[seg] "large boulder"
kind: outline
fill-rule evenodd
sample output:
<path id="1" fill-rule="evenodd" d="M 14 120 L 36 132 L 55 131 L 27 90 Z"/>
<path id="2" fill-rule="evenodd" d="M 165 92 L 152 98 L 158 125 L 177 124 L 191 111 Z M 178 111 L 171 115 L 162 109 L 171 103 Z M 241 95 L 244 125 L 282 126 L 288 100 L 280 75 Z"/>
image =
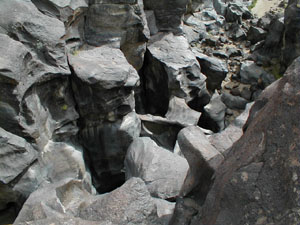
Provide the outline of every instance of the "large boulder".
<path id="1" fill-rule="evenodd" d="M 139 177 L 144 180 L 146 184 L 148 189 L 152 196 L 157 197 L 164 199 L 169 199 L 177 197 L 179 194 L 189 168 L 187 161 L 183 158 L 171 152 L 156 145 L 154 141 L 147 137 L 141 137 L 143 138 L 136 139 L 130 146 L 127 153 L 125 161 L 126 174 L 126 178 L 129 179 L 132 177 Z"/>
<path id="2" fill-rule="evenodd" d="M 160 33 L 152 37 L 148 45 L 148 49 L 146 53 L 144 66 L 141 72 L 141 77 L 142 83 L 145 88 L 145 104 L 146 112 L 149 113 L 164 116 L 168 110 L 169 101 L 172 96 L 183 98 L 188 104 L 194 101 L 200 101 L 204 105 L 209 101 L 209 97 L 206 88 L 205 82 L 206 78 L 200 71 L 200 66 L 191 50 L 187 41 L 183 36 L 175 36 L 171 33 Z"/>
<path id="3" fill-rule="evenodd" d="M 283 60 L 286 66 L 287 66 L 292 63 L 293 60 L 300 55 L 300 42 L 299 38 L 300 34 L 300 21 L 299 14 L 300 12 L 299 1 L 295 0 L 290 0 L 287 7 L 285 11 L 284 20 L 284 25 L 285 29 L 284 34 L 284 45 L 283 56 Z"/>
<path id="4" fill-rule="evenodd" d="M 300 101 L 300 59 L 299 56 L 288 69 L 283 78 L 270 85 L 261 95 L 254 105 L 250 113 L 245 132 L 241 139 L 235 143 L 221 166 L 217 169 L 215 181 L 210 191 L 202 208 L 201 217 L 195 218 L 193 224 L 213 225 L 242 224 L 297 224 L 300 219 L 298 212 L 299 206 L 299 183 L 300 171 L 299 167 L 300 135 L 299 115 Z"/>

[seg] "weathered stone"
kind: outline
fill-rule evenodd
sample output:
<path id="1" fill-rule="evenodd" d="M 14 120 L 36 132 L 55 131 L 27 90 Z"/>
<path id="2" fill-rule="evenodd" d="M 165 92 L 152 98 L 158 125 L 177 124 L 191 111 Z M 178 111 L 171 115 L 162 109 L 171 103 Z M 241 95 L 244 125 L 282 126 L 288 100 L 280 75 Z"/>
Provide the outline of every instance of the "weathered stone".
<path id="1" fill-rule="evenodd" d="M 211 99 L 209 104 L 207 104 L 204 108 L 204 110 L 213 121 L 217 123 L 218 127 L 218 131 L 220 131 L 224 129 L 225 127 L 224 121 L 225 117 L 226 107 L 224 103 L 222 102 L 221 97 L 217 92 L 215 92 Z"/>
<path id="2" fill-rule="evenodd" d="M 175 36 L 171 33 L 168 34 L 160 33 L 151 38 L 145 58 L 145 63 L 141 75 L 142 83 L 145 88 L 145 104 L 146 112 L 151 114 L 164 116 L 168 109 L 170 97 L 174 96 L 182 98 L 189 104 L 193 100 L 202 102 L 205 106 L 209 97 L 205 85 L 206 78 L 200 71 L 200 66 L 191 50 L 187 41 L 183 36 Z"/>
<path id="3" fill-rule="evenodd" d="M 127 152 L 125 162 L 126 174 L 126 178 L 129 179 L 132 177 L 139 177 L 144 180 L 146 184 L 148 189 L 152 196 L 157 197 L 164 199 L 174 198 L 178 196 L 179 194 L 189 168 L 187 161 L 183 158 L 175 154 L 156 145 L 154 141 L 147 137 L 141 137 L 143 138 L 136 139 L 130 146 Z"/>
<path id="4" fill-rule="evenodd" d="M 87 43 L 96 46 L 100 46 L 104 44 L 110 44 L 121 48 L 130 64 L 134 66 L 137 70 L 141 68 L 143 63 L 143 59 L 146 48 L 145 42 L 146 42 L 149 36 L 149 31 L 147 25 L 146 17 L 143 10 L 143 5 L 142 1 L 134 1 L 129 0 L 125 1 L 91 1 L 87 14 L 85 29 L 85 38 Z"/>
<path id="5" fill-rule="evenodd" d="M 194 43 L 198 41 L 199 41 L 200 37 L 198 32 L 196 31 L 195 30 L 195 29 L 190 26 L 186 25 L 183 25 L 183 32 L 185 36 L 189 43 L 189 44 Z"/>
<path id="6" fill-rule="evenodd" d="M 93 181 L 98 191 L 103 192 L 109 191 L 120 185 L 124 182 L 123 163 L 127 148 L 132 140 L 140 135 L 140 122 L 136 115 L 133 111 L 134 107 L 134 100 L 133 89 L 137 84 L 139 79 L 136 71 L 126 60 L 122 52 L 118 49 L 103 46 L 87 50 L 79 51 L 76 55 L 69 54 L 69 61 L 75 73 L 72 80 L 72 85 L 80 116 L 80 131 L 79 135 L 81 143 L 87 151 L 86 159 L 89 159 L 89 165 L 92 169 L 93 173 Z M 108 176 L 110 179 L 108 183 Z"/>
<path id="7" fill-rule="evenodd" d="M 227 22 L 237 22 L 235 21 L 241 22 L 241 19 L 248 19 L 252 18 L 252 14 L 251 13 L 245 5 L 241 2 L 237 2 L 239 1 L 232 3 L 229 4 L 227 8 L 225 17 Z"/>
<path id="8" fill-rule="evenodd" d="M 252 44 L 254 44 L 262 40 L 264 40 L 267 35 L 267 32 L 264 30 L 258 27 L 252 26 L 251 26 L 248 31 L 247 36 L 247 40 L 251 41 Z"/>
<path id="9" fill-rule="evenodd" d="M 24 139 L 18 136 L 12 134 L 4 130 L 5 129 L 0 128 L 0 147 L 1 151 L 0 156 L 0 182 L 7 184 L 13 180 L 31 165 L 31 164 L 37 157 L 37 151 Z"/>
<path id="10" fill-rule="evenodd" d="M 174 212 L 175 207 L 175 203 L 167 201 L 162 199 L 155 198 L 153 199 L 157 209 L 157 215 L 159 219 L 161 224 L 169 224 Z"/>
<path id="11" fill-rule="evenodd" d="M 284 34 L 284 45 L 283 56 L 283 60 L 286 66 L 287 66 L 292 63 L 292 62 L 296 57 L 300 56 L 300 43 L 299 39 L 300 33 L 300 26 L 299 11 L 300 13 L 299 1 L 295 0 L 288 1 L 288 5 L 285 11 L 284 20 L 284 25 L 285 29 Z"/>
<path id="12" fill-rule="evenodd" d="M 183 124 L 184 126 L 195 125 L 197 124 L 201 113 L 191 109 L 185 102 L 185 100 L 177 97 L 173 97 L 170 101 L 169 103 L 169 107 L 166 117 L 168 120 L 178 122 L 179 124 Z"/>
<path id="13" fill-rule="evenodd" d="M 195 53 L 196 57 L 200 64 L 201 68 L 201 72 L 207 76 L 207 88 L 212 91 L 216 89 L 220 89 L 222 81 L 224 80 L 228 71 L 227 65 L 224 61 L 214 57 L 210 57 L 197 51 L 192 51 Z"/>
<path id="14" fill-rule="evenodd" d="M 185 128 L 185 124 L 181 124 L 177 121 L 171 121 L 165 118 L 157 116 L 153 116 L 149 114 L 145 115 L 139 115 L 140 120 L 141 118 L 142 125 L 141 136 L 144 137 L 149 137 L 152 139 L 160 146 L 171 151 L 173 151 L 176 141 L 178 133 L 184 126 Z"/>
<path id="15" fill-rule="evenodd" d="M 241 64 L 240 75 L 242 84 L 243 83 L 250 84 L 254 84 L 260 82 L 262 83 L 264 87 L 265 87 L 272 83 L 275 79 L 273 75 L 268 73 L 260 67 L 256 65 L 253 61 L 246 61 Z"/>
<path id="16" fill-rule="evenodd" d="M 158 217 L 156 214 L 156 209 L 153 198 L 152 199 L 150 195 L 144 182 L 139 178 L 132 178 L 119 188 L 107 194 L 98 196 L 91 196 L 90 199 L 80 206 L 80 211 L 79 216 L 85 220 L 100 221 L 109 221 L 113 224 L 119 225 L 126 224 L 139 225 L 137 224 L 153 225 L 158 224 Z"/>
<path id="17" fill-rule="evenodd" d="M 222 93 L 221 98 L 221 99 L 226 106 L 231 109 L 240 109 L 244 110 L 246 106 L 247 102 L 248 104 L 247 100 L 239 96 L 234 96 L 230 94 L 225 92 L 226 93 Z"/>
<path id="18" fill-rule="evenodd" d="M 175 1 L 163 0 L 159 1 L 153 0 L 144 0 L 145 8 L 145 9 L 149 9 L 154 11 L 156 20 L 157 28 L 158 26 L 159 31 L 166 31 L 181 32 L 181 20 L 187 8 L 188 0 L 173 0 Z"/>
<path id="19" fill-rule="evenodd" d="M 182 187 L 181 191 L 181 195 L 186 195 L 195 190 L 202 192 L 206 192 L 208 187 L 211 182 L 210 179 L 214 172 L 224 159 L 222 155 L 211 145 L 206 137 L 199 127 L 191 126 L 186 128 L 182 129 L 178 135 L 178 143 L 181 150 L 184 156 L 187 160 L 189 164 L 190 168 L 189 172 Z"/>
<path id="20" fill-rule="evenodd" d="M 299 75 L 300 69 L 300 58 L 297 58 L 287 71 L 284 77 L 271 85 L 263 92 L 252 108 L 250 116 L 251 120 L 247 122 L 245 133 L 239 141 L 234 144 L 230 152 L 221 166 L 217 170 L 215 181 L 210 191 L 202 208 L 201 217 L 196 218 L 192 224 L 214 225 L 241 224 L 264 224 L 268 223 L 272 224 L 296 224 L 300 220 L 298 212 L 296 213 L 299 208 L 299 173 L 299 139 L 300 128 L 298 120 L 300 104 L 300 79 Z"/>
<path id="21" fill-rule="evenodd" d="M 228 31 L 227 32 L 228 37 L 230 38 L 234 41 L 241 41 L 245 40 L 247 36 L 246 33 L 242 27 L 237 23 L 232 23 L 234 24 L 231 24 Z"/>

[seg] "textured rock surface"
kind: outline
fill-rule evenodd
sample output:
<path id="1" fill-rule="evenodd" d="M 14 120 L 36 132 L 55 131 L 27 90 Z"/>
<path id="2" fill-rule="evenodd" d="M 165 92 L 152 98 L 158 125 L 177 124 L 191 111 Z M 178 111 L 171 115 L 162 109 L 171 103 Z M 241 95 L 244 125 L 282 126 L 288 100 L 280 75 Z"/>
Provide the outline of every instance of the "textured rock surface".
<path id="1" fill-rule="evenodd" d="M 145 9 L 149 9 L 154 11 L 157 26 L 159 31 L 167 31 L 180 32 L 181 30 L 181 20 L 183 16 L 186 11 L 188 0 L 176 0 L 172 1 L 164 0 L 160 1 L 152 0 L 144 0 L 145 8 Z"/>
<path id="2" fill-rule="evenodd" d="M 145 89 L 145 103 L 146 111 L 152 114 L 157 114 L 163 116 L 167 112 L 169 103 L 170 97 L 174 96 L 184 98 L 188 104 L 192 100 L 196 101 L 200 99 L 206 105 L 208 96 L 205 85 L 206 78 L 200 71 L 200 66 L 191 50 L 187 41 L 183 36 L 175 36 L 171 33 L 166 34 L 160 33 L 151 38 L 145 58 L 145 65 L 143 69 L 141 79 Z"/>
<path id="3" fill-rule="evenodd" d="M 189 168 L 187 161 L 183 158 L 171 152 L 156 145 L 154 141 L 147 137 L 143 137 L 135 140 L 130 146 L 127 153 L 125 161 L 126 173 L 126 178 L 128 179 L 132 177 L 139 177 L 144 180 L 146 184 L 148 189 L 152 196 L 161 198 L 166 199 L 174 198 L 178 196 L 186 176 L 187 172 Z"/>
<path id="4" fill-rule="evenodd" d="M 149 34 L 149 30 L 147 26 L 146 17 L 143 10 L 143 5 L 142 1 L 123 0 L 117 1 L 102 1 L 94 0 L 90 2 L 85 27 L 85 38 L 87 43 L 95 46 L 99 46 L 105 44 L 110 44 L 117 47 L 120 47 L 124 53 L 127 59 L 136 69 L 140 69 L 143 63 L 143 59 L 146 48 L 145 42 L 147 41 Z"/>
<path id="5" fill-rule="evenodd" d="M 285 44 L 283 54 L 283 59 L 286 66 L 287 66 L 292 63 L 292 62 L 296 57 L 300 56 L 300 39 L 299 41 L 300 33 L 300 21 L 299 14 L 300 12 L 299 1 L 295 0 L 291 0 L 288 2 L 288 6 L 285 11 L 284 21 L 285 25 L 284 42 Z"/>
<path id="6" fill-rule="evenodd" d="M 220 89 L 221 88 L 221 84 L 225 77 L 228 72 L 227 64 L 223 61 L 217 58 L 213 57 L 209 57 L 203 54 L 194 51 L 195 54 L 200 64 L 202 73 L 207 76 L 207 88 L 212 91 L 216 89 Z"/>
<path id="7" fill-rule="evenodd" d="M 223 164 L 219 167 L 214 184 L 206 199 L 202 212 L 202 217 L 195 220 L 193 224 L 203 224 L 207 225 L 214 224 L 235 224 L 258 223 L 265 224 L 269 223 L 280 224 L 296 224 L 299 220 L 299 214 L 295 212 L 299 209 L 299 184 L 299 123 L 296 122 L 299 114 L 300 80 L 299 81 L 300 58 L 298 58 L 289 68 L 284 77 L 267 88 L 262 94 L 251 110 L 252 118 L 247 124 L 247 128 L 243 136 L 233 147 Z"/>
<path id="8" fill-rule="evenodd" d="M 189 173 L 187 177 L 181 190 L 181 194 L 184 195 L 188 194 L 192 191 L 197 189 L 197 192 L 203 192 L 208 191 L 207 189 L 209 185 L 211 177 L 214 172 L 224 159 L 222 155 L 211 145 L 206 137 L 199 127 L 191 126 L 186 128 L 182 129 L 178 135 L 178 143 L 182 153 L 189 163 L 190 169 Z"/>

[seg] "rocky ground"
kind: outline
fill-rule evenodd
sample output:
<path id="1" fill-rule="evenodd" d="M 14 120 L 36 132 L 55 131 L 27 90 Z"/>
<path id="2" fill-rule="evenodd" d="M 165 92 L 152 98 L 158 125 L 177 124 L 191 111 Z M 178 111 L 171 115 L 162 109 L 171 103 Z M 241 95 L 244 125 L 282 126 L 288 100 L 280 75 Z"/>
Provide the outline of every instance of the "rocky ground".
<path id="1" fill-rule="evenodd" d="M 280 2 L 270 1 L 261 8 L 262 0 L 250 11 L 251 1 L 195 0 L 158 1 L 154 0 L 0 0 L 0 225 L 50 224 L 99 225 L 149 224 L 192 225 L 288 224 L 295 225 L 299 224 L 300 126 L 298 121 L 300 97 L 299 1 Z M 269 10 L 269 5 L 276 5 L 274 9 Z"/>

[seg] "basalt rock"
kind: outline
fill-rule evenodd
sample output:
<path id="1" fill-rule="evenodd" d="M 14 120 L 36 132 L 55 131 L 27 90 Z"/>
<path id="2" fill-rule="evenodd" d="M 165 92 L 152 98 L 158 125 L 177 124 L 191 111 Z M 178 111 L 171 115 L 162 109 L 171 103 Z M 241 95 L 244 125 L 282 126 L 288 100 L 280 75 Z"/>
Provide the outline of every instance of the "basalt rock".
<path id="1" fill-rule="evenodd" d="M 127 149 L 133 139 L 139 136 L 140 132 L 140 122 L 137 116 L 133 111 L 135 105 L 133 91 L 134 87 L 138 84 L 139 78 L 135 69 L 127 62 L 125 57 L 122 52 L 118 49 L 104 46 L 80 51 L 76 54 L 69 54 L 69 62 L 74 71 L 74 75 L 72 79 L 72 85 L 80 116 L 79 125 L 80 130 L 79 137 L 80 141 L 86 150 L 86 156 L 93 175 L 93 182 L 98 191 L 103 192 L 109 191 L 119 186 L 124 182 L 123 163 Z M 109 177 L 110 182 L 106 183 Z"/>
<path id="2" fill-rule="evenodd" d="M 142 1 L 133 0 L 121 1 L 123 0 L 117 1 L 110 0 L 104 1 L 94 0 L 89 2 L 89 7 L 86 18 L 85 29 L 85 40 L 89 45 L 100 46 L 106 44 L 121 48 L 130 64 L 134 66 L 137 70 L 140 69 L 143 63 L 144 54 L 146 49 L 146 42 L 149 36 L 149 30 L 147 26 L 146 17 L 143 10 L 143 5 Z"/>
<path id="3" fill-rule="evenodd" d="M 284 45 L 283 56 L 283 60 L 286 66 L 287 66 L 292 63 L 293 60 L 300 55 L 300 43 L 299 39 L 300 33 L 300 20 L 299 16 L 300 10 L 299 1 L 295 0 L 288 1 L 288 5 L 285 11 L 284 22 L 285 27 L 284 36 Z"/>
<path id="4" fill-rule="evenodd" d="M 299 196 L 297 193 L 299 190 L 299 137 L 300 127 L 298 122 L 300 97 L 299 93 L 300 89 L 300 81 L 299 77 L 300 63 L 300 58 L 297 58 L 287 71 L 284 77 L 271 85 L 262 93 L 254 105 L 250 113 L 250 117 L 245 128 L 245 132 L 241 139 L 234 144 L 230 152 L 221 166 L 217 170 L 214 184 L 207 197 L 198 218 L 195 218 L 193 224 L 217 225 L 238 224 L 253 224 L 257 223 L 264 224 L 270 223 L 277 224 L 297 224 L 300 218 L 296 212 L 299 208 Z"/>
<path id="5" fill-rule="evenodd" d="M 179 194 L 189 168 L 187 161 L 183 158 L 171 152 L 156 145 L 154 141 L 147 137 L 143 137 L 135 140 L 130 146 L 127 152 L 125 162 L 126 178 L 129 179 L 132 177 L 140 177 L 146 184 L 149 191 L 153 197 L 158 197 L 164 199 L 169 199 L 176 198 Z"/>
<path id="6" fill-rule="evenodd" d="M 141 81 L 145 91 L 145 100 L 144 107 L 146 108 L 146 112 L 156 115 L 164 116 L 168 110 L 169 100 L 173 96 L 184 98 L 188 105 L 194 101 L 201 102 L 197 105 L 203 105 L 207 104 L 209 97 L 206 88 L 205 82 L 206 78 L 200 71 L 200 66 L 191 50 L 187 41 L 183 36 L 175 36 L 171 33 L 166 34 L 160 33 L 152 37 L 148 45 L 148 49 L 146 53 L 144 66 L 141 72 Z"/>

